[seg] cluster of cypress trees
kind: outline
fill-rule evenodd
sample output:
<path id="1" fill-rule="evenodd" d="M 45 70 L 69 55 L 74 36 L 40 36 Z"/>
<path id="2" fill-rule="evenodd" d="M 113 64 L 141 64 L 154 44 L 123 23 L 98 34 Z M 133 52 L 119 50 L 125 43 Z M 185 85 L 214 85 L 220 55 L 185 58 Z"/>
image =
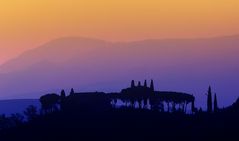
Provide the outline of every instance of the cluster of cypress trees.
<path id="1" fill-rule="evenodd" d="M 212 111 L 217 112 L 218 110 L 218 105 L 216 92 L 214 95 L 214 103 L 212 103 L 212 93 L 210 85 L 208 90 L 207 97 L 207 111 L 210 113 L 214 112 Z"/>

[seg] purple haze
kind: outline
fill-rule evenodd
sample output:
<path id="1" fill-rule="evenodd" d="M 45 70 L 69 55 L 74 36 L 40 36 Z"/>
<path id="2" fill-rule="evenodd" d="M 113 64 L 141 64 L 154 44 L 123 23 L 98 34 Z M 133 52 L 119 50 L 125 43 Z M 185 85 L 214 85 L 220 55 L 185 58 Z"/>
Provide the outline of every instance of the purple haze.
<path id="1" fill-rule="evenodd" d="M 204 39 L 180 39 L 158 40 L 148 40 L 124 43 L 114 43 L 98 40 L 82 38 L 63 38 L 52 41 L 36 49 L 28 51 L 24 53 L 16 59 L 11 60 L 0 67 L 0 99 L 33 98 L 39 98 L 39 96 L 50 92 L 58 92 L 62 89 L 66 89 L 75 88 L 75 91 L 102 91 L 106 92 L 119 91 L 123 88 L 128 87 L 132 79 L 141 81 L 153 78 L 155 81 L 155 88 L 158 90 L 165 90 L 185 92 L 196 95 L 196 104 L 204 107 L 206 102 L 206 93 L 209 85 L 212 86 L 213 93 L 217 93 L 218 97 L 219 106 L 226 106 L 232 104 L 238 96 L 239 87 L 237 86 L 239 83 L 239 64 L 238 60 L 239 48 L 239 36 L 233 36 L 227 37 Z"/>

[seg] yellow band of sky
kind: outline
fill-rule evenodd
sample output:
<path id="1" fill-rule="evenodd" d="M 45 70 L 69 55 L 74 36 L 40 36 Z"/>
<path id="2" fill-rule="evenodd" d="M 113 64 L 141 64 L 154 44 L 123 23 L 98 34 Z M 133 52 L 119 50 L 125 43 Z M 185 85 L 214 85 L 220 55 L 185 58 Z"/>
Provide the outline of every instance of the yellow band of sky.
<path id="1" fill-rule="evenodd" d="M 0 0 L 0 63 L 8 58 L 20 52 L 24 49 L 30 48 L 54 38 L 65 36 L 81 36 L 94 37 L 109 40 L 138 40 L 148 38 L 181 38 L 204 37 L 237 34 L 239 33 L 239 0 Z"/>

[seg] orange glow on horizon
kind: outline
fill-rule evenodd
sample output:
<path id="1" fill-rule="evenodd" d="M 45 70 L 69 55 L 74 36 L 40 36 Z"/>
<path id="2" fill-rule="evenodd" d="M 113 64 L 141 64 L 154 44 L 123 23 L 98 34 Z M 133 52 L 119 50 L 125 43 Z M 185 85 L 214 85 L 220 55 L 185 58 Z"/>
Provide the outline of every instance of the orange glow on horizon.
<path id="1" fill-rule="evenodd" d="M 0 64 L 6 60 L 27 49 L 31 48 L 55 38 L 65 36 L 82 36 L 98 38 L 113 41 L 120 41 L 139 40 L 149 38 L 183 38 L 206 37 L 237 34 L 239 33 L 239 1 L 235 0 L 148 0 L 122 0 L 118 1 L 108 0 L 40 0 L 36 1 L 30 0 L 6 0 L 0 2 Z"/>

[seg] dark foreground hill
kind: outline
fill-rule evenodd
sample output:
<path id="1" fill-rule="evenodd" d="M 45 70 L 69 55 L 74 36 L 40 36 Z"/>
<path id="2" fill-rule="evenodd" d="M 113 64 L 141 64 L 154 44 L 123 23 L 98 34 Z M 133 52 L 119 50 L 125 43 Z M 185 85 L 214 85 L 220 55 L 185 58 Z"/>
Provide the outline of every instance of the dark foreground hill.
<path id="1" fill-rule="evenodd" d="M 203 140 L 218 140 L 222 139 L 227 140 L 239 139 L 237 133 L 239 129 L 238 124 L 239 126 L 238 120 L 239 116 L 237 115 L 224 116 L 220 115 L 206 115 L 206 114 L 191 116 L 187 115 L 162 113 L 148 111 L 130 110 L 120 109 L 122 110 L 117 110 L 100 113 L 77 113 L 66 114 L 61 112 L 42 117 L 35 121 L 23 126 L 5 132 L 0 138 L 5 141 L 12 140 L 27 140 L 31 141 L 39 140 L 43 141 L 52 140 L 65 140 L 69 141 L 74 140 L 74 141 L 83 140 L 102 140 L 109 141 L 114 140 L 125 141 L 136 140 L 140 141 L 153 140 L 188 140 L 192 141 Z"/>
<path id="2" fill-rule="evenodd" d="M 238 140 L 239 122 L 238 101 L 227 109 L 223 109 L 216 113 L 197 112 L 196 114 L 189 115 L 179 112 L 169 113 L 143 109 L 119 108 L 111 108 L 105 105 L 101 106 L 93 103 L 93 102 L 85 107 L 84 104 L 79 107 L 75 107 L 70 104 L 71 109 L 68 109 L 66 104 L 64 110 L 52 112 L 44 115 L 39 116 L 25 124 L 20 125 L 15 128 L 11 128 L 0 132 L 0 140 L 9 141 L 16 141 L 20 140 L 29 141 L 61 141 L 59 140 L 68 141 L 88 141 L 86 140 L 94 141 L 98 140 L 107 141 L 142 141 L 179 140 L 189 141 L 216 140 Z M 93 100 L 97 103 L 98 100 Z"/>

